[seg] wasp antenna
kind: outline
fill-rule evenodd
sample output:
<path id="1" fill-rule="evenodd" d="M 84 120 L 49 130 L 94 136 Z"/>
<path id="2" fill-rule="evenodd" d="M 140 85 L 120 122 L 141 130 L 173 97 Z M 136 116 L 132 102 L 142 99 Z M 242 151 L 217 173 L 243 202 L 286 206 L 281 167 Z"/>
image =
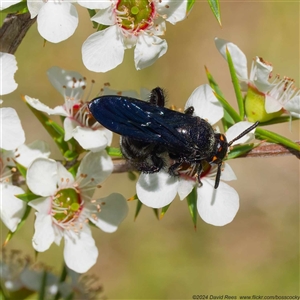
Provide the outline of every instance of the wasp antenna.
<path id="1" fill-rule="evenodd" d="M 221 172 L 222 163 L 218 164 L 217 174 L 216 175 L 214 188 L 217 189 L 219 185 L 220 180 Z"/>
<path id="2" fill-rule="evenodd" d="M 258 121 L 256 122 L 251 126 L 244 131 L 239 135 L 227 144 L 229 145 L 227 146 L 231 146 L 233 142 L 234 142 L 242 137 L 254 129 L 259 125 L 259 122 Z"/>

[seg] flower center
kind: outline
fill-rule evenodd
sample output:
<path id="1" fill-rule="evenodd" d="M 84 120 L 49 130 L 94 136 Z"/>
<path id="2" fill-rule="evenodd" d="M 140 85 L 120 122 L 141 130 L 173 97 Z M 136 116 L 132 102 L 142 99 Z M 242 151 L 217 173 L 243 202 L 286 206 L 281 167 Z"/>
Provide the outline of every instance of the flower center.
<path id="1" fill-rule="evenodd" d="M 82 201 L 79 193 L 77 193 L 75 189 L 71 188 L 66 188 L 68 189 L 62 189 L 57 192 L 53 200 L 52 205 L 52 214 L 55 219 L 60 223 L 66 223 L 78 218 L 82 208 Z"/>
<path id="2" fill-rule="evenodd" d="M 116 7 L 117 17 L 119 25 L 124 29 L 129 30 L 136 31 L 143 30 L 152 25 L 154 16 L 155 8 L 153 1 L 147 0 L 119 0 Z"/>

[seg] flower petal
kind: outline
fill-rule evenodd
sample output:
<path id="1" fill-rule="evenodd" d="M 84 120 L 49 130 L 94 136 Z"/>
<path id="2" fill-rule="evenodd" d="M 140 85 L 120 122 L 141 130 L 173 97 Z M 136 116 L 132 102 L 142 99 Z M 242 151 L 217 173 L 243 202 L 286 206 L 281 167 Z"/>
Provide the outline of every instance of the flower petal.
<path id="1" fill-rule="evenodd" d="M 207 84 L 202 85 L 195 89 L 189 98 L 186 103 L 185 108 L 186 109 L 192 106 L 194 107 L 194 114 L 208 121 L 212 125 L 218 122 L 224 115 L 224 111 L 222 106 L 213 93 L 211 87 Z"/>
<path id="2" fill-rule="evenodd" d="M 104 150 L 108 144 L 108 141 L 103 131 L 99 130 L 93 130 L 90 128 L 86 128 L 78 126 L 73 130 L 73 136 L 77 141 L 83 149 L 89 150 L 93 152 L 96 152 Z"/>
<path id="3" fill-rule="evenodd" d="M 231 187 L 224 182 L 220 182 L 218 189 L 214 189 L 214 181 L 210 179 L 202 179 L 203 185 L 197 189 L 197 206 L 198 212 L 201 218 L 207 223 L 217 226 L 223 226 L 231 222 L 235 216 L 239 208 L 239 197 L 236 191 Z"/>
<path id="4" fill-rule="evenodd" d="M 79 124 L 78 122 L 68 117 L 64 119 L 64 127 L 65 133 L 64 140 L 66 141 L 70 140 L 73 136 L 73 132 L 74 130 Z"/>
<path id="5" fill-rule="evenodd" d="M 25 142 L 25 134 L 23 128 L 22 128 L 20 120 L 15 109 L 8 107 L 3 107 L 5 108 L 0 108 L 1 128 L 2 126 L 1 131 L 2 136 L 0 140 L 0 148 L 7 150 L 13 150 Z"/>
<path id="6" fill-rule="evenodd" d="M 300 118 L 300 99 L 299 95 L 297 95 L 290 100 L 284 105 L 284 109 L 286 109 L 291 115 L 295 117 Z"/>
<path id="7" fill-rule="evenodd" d="M 51 83 L 60 93 L 64 98 L 67 94 L 67 96 L 72 97 L 72 99 L 81 99 L 84 93 L 84 88 L 86 85 L 86 81 L 84 77 L 79 73 L 74 71 L 68 71 L 56 66 L 52 66 L 47 72 L 48 78 Z"/>
<path id="8" fill-rule="evenodd" d="M 120 223 L 124 220 L 128 213 L 128 207 L 126 199 L 122 195 L 117 193 L 113 193 L 107 197 L 96 200 L 98 201 L 94 204 L 90 204 L 86 207 L 90 210 L 90 215 L 96 215 L 98 218 L 90 217 L 90 221 L 98 227 L 104 231 L 110 233 L 116 231 Z M 100 204 L 100 213 L 95 204 Z"/>
<path id="9" fill-rule="evenodd" d="M 224 165 L 222 169 L 221 176 L 221 180 L 229 181 L 236 180 L 237 180 L 237 178 L 233 170 L 229 164 L 228 163 L 224 163 Z"/>
<path id="10" fill-rule="evenodd" d="M 37 19 L 38 30 L 41 36 L 47 40 L 53 43 L 57 43 L 67 39 L 74 33 L 78 25 L 78 16 L 77 11 L 74 5 L 68 2 L 57 1 L 53 2 L 48 0 L 40 10 Z"/>
<path id="11" fill-rule="evenodd" d="M 264 62 L 261 58 L 257 57 L 256 58 L 254 62 L 253 62 L 250 74 L 250 80 L 252 80 L 257 88 L 260 92 L 265 93 L 269 91 L 275 85 L 269 82 L 270 75 L 273 69 L 274 68 L 270 65 Z"/>
<path id="12" fill-rule="evenodd" d="M 22 1 L 23 0 L 11 0 L 7 1 L 1 1 L 0 4 L 0 10 L 3 10 L 9 7 Z M 2 68 L 1 68 L 2 70 L 4 69 Z"/>
<path id="13" fill-rule="evenodd" d="M 104 9 L 100 9 L 91 19 L 91 20 L 96 22 L 100 24 L 107 25 L 107 26 L 114 25 L 117 23 L 116 19 L 116 15 L 113 10 L 113 6 L 110 6 Z"/>
<path id="14" fill-rule="evenodd" d="M 64 252 L 64 256 L 65 262 L 68 267 L 76 272 L 81 273 L 85 273 L 96 263 L 98 255 L 98 250 L 96 246 L 93 238 L 90 231 L 81 231 L 78 233 L 76 233 L 71 230 L 64 233 L 64 237 L 65 241 Z"/>
<path id="15" fill-rule="evenodd" d="M 32 207 L 40 213 L 46 215 L 51 211 L 52 200 L 51 197 L 46 197 L 48 198 L 42 197 L 39 198 L 34 200 L 33 200 L 28 203 L 28 205 Z"/>
<path id="16" fill-rule="evenodd" d="M 251 126 L 253 125 L 253 123 L 246 121 L 242 121 L 235 124 L 228 129 L 226 133 L 226 137 L 229 143 L 231 141 Z M 254 139 L 255 128 L 253 130 L 236 141 L 231 145 L 234 145 L 246 143 Z"/>
<path id="17" fill-rule="evenodd" d="M 23 201 L 15 197 L 15 195 L 24 193 L 23 189 L 19 187 L 8 184 L 0 183 L 0 191 L 1 199 L 0 212 L 0 216 L 3 222 L 8 229 L 13 232 L 15 231 L 25 212 L 26 208 L 26 203 Z"/>
<path id="18" fill-rule="evenodd" d="M 54 160 L 43 158 L 38 158 L 30 165 L 27 171 L 26 180 L 28 186 L 33 193 L 46 197 L 54 194 L 56 190 L 56 186 L 58 178 L 57 164 Z"/>
<path id="19" fill-rule="evenodd" d="M 107 0 L 96 1 L 84 0 L 78 0 L 77 3 L 82 6 L 91 9 L 104 9 L 110 6 L 111 6 L 112 2 L 113 1 Z"/>
<path id="20" fill-rule="evenodd" d="M 95 33 L 89 36 L 83 44 L 82 49 L 82 56 L 83 62 L 87 69 L 96 72 L 105 72 L 110 70 L 122 63 L 124 55 L 124 51 L 123 40 L 121 34 L 117 25 L 108 27 L 107 29 Z"/>
<path id="21" fill-rule="evenodd" d="M 171 203 L 176 196 L 179 183 L 179 180 L 175 177 L 170 175 L 164 171 L 159 171 L 161 172 L 150 174 L 146 174 L 142 173 L 139 178 L 136 185 L 137 196 L 142 203 L 150 207 L 155 208 L 160 208 L 165 206 Z"/>
<path id="22" fill-rule="evenodd" d="M 53 109 L 50 108 L 38 100 L 39 99 L 32 98 L 26 95 L 25 98 L 26 102 L 31 106 L 37 110 L 47 113 L 49 115 L 58 115 L 67 117 L 68 115 L 68 114 L 64 108 L 62 107 L 64 106 L 58 106 Z"/>
<path id="23" fill-rule="evenodd" d="M 70 172 L 59 162 L 57 162 L 57 183 L 58 187 L 63 189 L 64 188 L 71 186 L 74 182 L 74 178 Z"/>
<path id="24" fill-rule="evenodd" d="M 52 222 L 52 217 L 50 214 L 46 215 L 41 213 L 36 212 L 35 228 L 35 232 L 32 241 L 34 249 L 39 252 L 43 252 L 49 249 L 55 238 L 55 234 Z"/>
<path id="25" fill-rule="evenodd" d="M 7 53 L 0 52 L 0 62 L 1 70 L 0 91 L 0 95 L 4 95 L 8 94 L 12 92 L 16 89 L 18 85 L 14 79 L 14 75 L 18 68 L 16 59 L 14 55 Z M 5 2 L 5 1 L 1 1 L 1 7 L 3 2 Z M 8 1 L 7 1 L 7 2 L 12 3 Z"/>
<path id="26" fill-rule="evenodd" d="M 282 110 L 282 105 L 278 100 L 271 96 L 267 94 L 265 96 L 265 109 L 267 113 L 269 113 L 278 112 L 281 108 Z"/>
<path id="27" fill-rule="evenodd" d="M 31 19 L 32 19 L 37 16 L 40 10 L 44 5 L 45 4 L 43 0 L 27 0 L 27 3 L 28 9 L 31 15 Z"/>
<path id="28" fill-rule="evenodd" d="M 166 41 L 154 35 L 149 35 L 145 33 L 141 33 L 139 37 L 138 38 L 136 46 L 134 53 L 134 57 L 135 65 L 136 69 L 139 70 L 147 67 L 151 65 L 159 58 L 166 53 L 168 47 Z"/>
<path id="29" fill-rule="evenodd" d="M 79 178 L 81 174 L 86 174 L 87 176 L 80 180 L 79 189 L 81 185 L 85 187 L 90 186 L 94 186 L 94 187 L 105 180 L 112 172 L 113 168 L 113 164 L 111 159 L 105 151 L 99 152 L 89 152 L 82 160 L 77 172 L 76 178 Z"/>
<path id="30" fill-rule="evenodd" d="M 158 5 L 157 3 L 159 15 L 164 15 L 166 16 L 166 20 L 172 24 L 176 24 L 177 22 L 181 21 L 186 18 L 187 8 L 187 0 L 181 1 L 167 0 L 169 1 L 158 1 Z"/>
<path id="31" fill-rule="evenodd" d="M 185 199 L 191 192 L 193 189 L 195 185 L 195 181 L 191 180 L 181 179 L 179 181 L 178 190 L 178 194 L 181 200 Z"/>
<path id="32" fill-rule="evenodd" d="M 50 155 L 50 149 L 48 144 L 43 141 L 42 141 L 37 140 L 32 143 L 28 145 L 22 144 L 24 145 L 19 146 L 16 153 L 15 154 L 15 160 L 20 164 L 27 168 L 28 168 L 31 163 L 37 158 L 43 157 L 47 159 Z"/>
<path id="33" fill-rule="evenodd" d="M 222 39 L 216 38 L 215 39 L 215 44 L 218 50 L 225 59 L 227 60 L 226 49 L 227 48 L 230 54 L 233 61 L 234 67 L 238 77 L 239 77 L 240 80 L 248 81 L 248 77 L 247 60 L 245 55 L 239 48 L 239 47 L 232 43 Z"/>

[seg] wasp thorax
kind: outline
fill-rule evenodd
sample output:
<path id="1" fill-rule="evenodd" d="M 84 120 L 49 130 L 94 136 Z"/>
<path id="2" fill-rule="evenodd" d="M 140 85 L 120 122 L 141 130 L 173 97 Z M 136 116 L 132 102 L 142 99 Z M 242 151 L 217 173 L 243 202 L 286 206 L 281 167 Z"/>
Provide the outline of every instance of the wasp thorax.
<path id="1" fill-rule="evenodd" d="M 66 188 L 68 189 L 62 189 L 57 192 L 53 200 L 52 205 L 52 214 L 55 219 L 59 222 L 66 223 L 78 218 L 82 208 L 82 201 L 80 195 L 75 189 L 71 188 Z"/>
<path id="2" fill-rule="evenodd" d="M 153 25 L 153 21 L 155 14 L 155 7 L 153 1 L 143 0 L 120 0 L 116 6 L 117 18 L 119 24 L 123 29 L 133 31 L 135 32 L 140 30 L 144 30 L 149 26 Z"/>

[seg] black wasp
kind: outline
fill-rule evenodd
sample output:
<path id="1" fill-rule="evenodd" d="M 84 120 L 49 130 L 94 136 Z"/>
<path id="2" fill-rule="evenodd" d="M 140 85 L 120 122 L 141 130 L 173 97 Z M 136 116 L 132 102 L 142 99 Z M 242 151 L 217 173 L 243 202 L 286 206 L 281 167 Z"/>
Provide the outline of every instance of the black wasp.
<path id="1" fill-rule="evenodd" d="M 110 130 L 121 135 L 120 147 L 123 155 L 137 170 L 146 173 L 152 173 L 157 172 L 163 168 L 168 168 L 169 174 L 176 176 L 183 167 L 187 165 L 191 169 L 196 171 L 198 181 L 201 185 L 200 177 L 203 169 L 204 160 L 210 164 L 216 164 L 218 167 L 214 188 L 217 189 L 219 184 L 220 179 L 222 162 L 227 153 L 229 147 L 232 143 L 251 131 L 258 125 L 258 122 L 254 124 L 243 132 L 233 140 L 228 143 L 224 134 L 215 133 L 211 125 L 206 121 L 197 116 L 193 116 L 194 108 L 189 106 L 183 113 L 165 108 L 165 98 L 163 90 L 158 87 L 151 91 L 149 102 L 143 101 L 128 97 L 113 95 L 100 96 L 89 103 L 89 107 L 90 111 L 97 121 Z"/>

